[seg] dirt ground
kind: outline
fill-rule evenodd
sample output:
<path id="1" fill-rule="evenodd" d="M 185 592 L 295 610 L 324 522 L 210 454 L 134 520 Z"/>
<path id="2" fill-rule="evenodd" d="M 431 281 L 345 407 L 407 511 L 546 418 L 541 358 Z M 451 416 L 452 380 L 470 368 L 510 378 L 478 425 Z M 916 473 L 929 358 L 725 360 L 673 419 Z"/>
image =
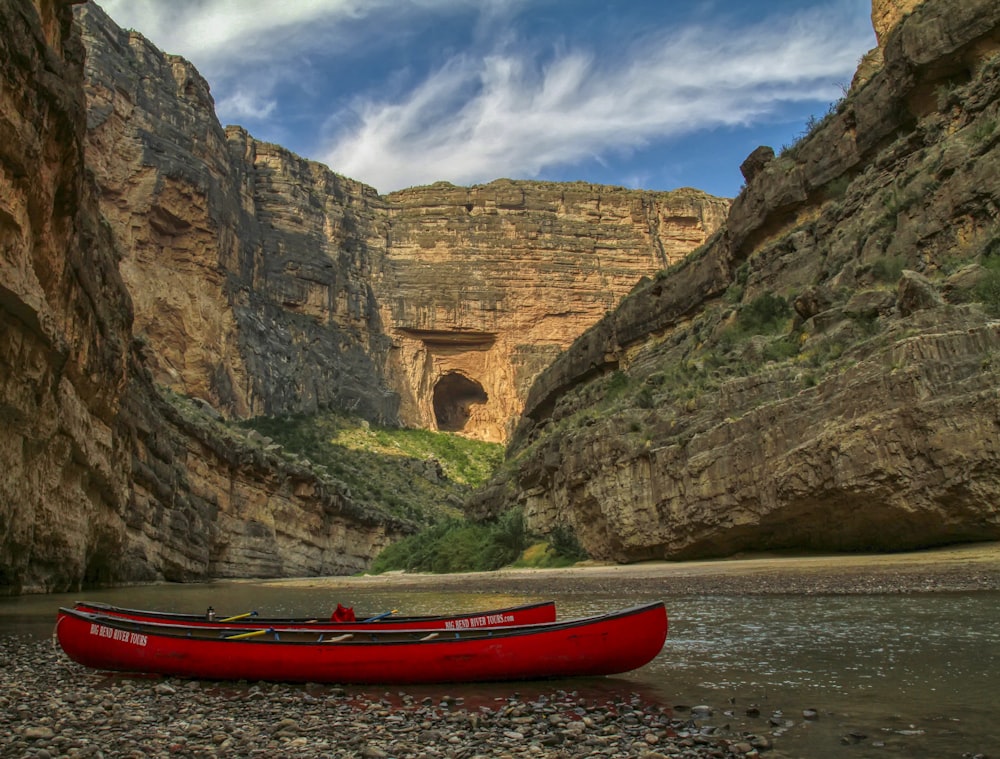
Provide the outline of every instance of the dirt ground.
<path id="1" fill-rule="evenodd" d="M 650 562 L 628 565 L 585 563 L 562 569 L 504 569 L 492 572 L 438 575 L 395 572 L 381 575 L 280 580 L 276 584 L 296 586 L 378 587 L 382 585 L 420 589 L 445 589 L 453 586 L 464 590 L 523 591 L 545 587 L 557 592 L 570 593 L 608 585 L 626 590 L 654 589 L 665 595 L 813 594 L 818 593 L 859 594 L 979 591 L 1000 591 L 1000 542 L 988 542 L 904 553 L 882 554 L 793 555 L 744 555 L 718 560 L 678 562 Z"/>

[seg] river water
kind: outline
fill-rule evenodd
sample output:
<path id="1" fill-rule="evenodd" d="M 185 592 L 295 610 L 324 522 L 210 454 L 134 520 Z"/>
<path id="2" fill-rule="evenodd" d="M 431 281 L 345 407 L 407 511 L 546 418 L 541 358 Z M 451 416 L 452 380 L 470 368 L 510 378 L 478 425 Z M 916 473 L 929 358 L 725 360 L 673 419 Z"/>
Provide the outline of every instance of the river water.
<path id="1" fill-rule="evenodd" d="M 630 697 L 634 692 L 681 715 L 693 705 L 708 705 L 715 711 L 707 724 L 774 736 L 775 750 L 785 756 L 818 759 L 876 757 L 941 758 L 1000 754 L 1000 592 L 861 595 L 656 596 L 646 592 L 621 594 L 605 587 L 565 594 L 422 591 L 393 586 L 336 588 L 335 582 L 294 585 L 261 581 L 137 587 L 74 594 L 0 599 L 0 635 L 25 633 L 44 638 L 52 633 L 56 609 L 82 598 L 136 607 L 201 612 L 211 605 L 223 614 L 258 610 L 266 616 L 311 615 L 343 603 L 370 615 L 397 608 L 403 614 L 424 614 L 492 608 L 554 598 L 561 619 L 606 611 L 652 600 L 665 600 L 670 620 L 669 637 L 660 655 L 646 667 L 621 676 L 552 682 L 405 687 L 407 694 L 464 697 L 468 705 L 496 700 L 517 691 L 522 697 L 559 688 L 596 698 Z M 389 686 L 347 689 L 381 698 L 400 689 Z M 815 719 L 804 719 L 805 710 L 816 710 Z"/>

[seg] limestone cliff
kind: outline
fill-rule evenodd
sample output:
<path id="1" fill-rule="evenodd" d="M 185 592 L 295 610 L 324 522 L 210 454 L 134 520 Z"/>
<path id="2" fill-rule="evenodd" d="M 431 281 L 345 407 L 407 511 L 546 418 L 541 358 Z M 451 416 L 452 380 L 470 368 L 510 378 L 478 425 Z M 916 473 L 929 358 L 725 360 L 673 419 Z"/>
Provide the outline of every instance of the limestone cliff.
<path id="1" fill-rule="evenodd" d="M 412 528 L 371 506 L 354 504 L 341 486 L 247 438 L 235 438 L 209 417 L 170 401 L 155 388 L 144 360 L 150 355 L 148 340 L 133 340 L 133 303 L 120 270 L 129 270 L 111 226 L 100 214 L 109 205 L 87 175 L 84 154 L 87 115 L 83 86 L 84 51 L 69 3 L 20 0 L 0 5 L 0 346 L 0 593 L 76 589 L 85 584 L 143 580 L 352 572 L 362 568 L 385 545 Z M 160 240 L 180 237 L 181 218 L 163 205 L 147 208 Z M 176 267 L 210 268 L 194 260 L 190 245 L 172 261 Z M 207 288 L 184 294 L 204 305 L 217 295 Z M 184 204 L 176 183 L 165 193 L 178 211 Z M 148 254 L 177 251 L 182 245 L 145 249 Z"/>
<path id="2" fill-rule="evenodd" d="M 95 4 L 86 4 L 77 11 L 87 51 L 86 86 L 88 104 L 87 163 L 99 184 L 101 207 L 124 254 L 121 269 L 135 306 L 136 333 L 145 340 L 155 381 L 188 395 L 201 398 L 229 416 L 309 412 L 330 406 L 349 408 L 374 420 L 395 421 L 399 399 L 381 380 L 389 345 L 381 327 L 372 289 L 373 276 L 381 267 L 387 233 L 383 201 L 370 189 L 277 147 L 255 141 L 240 128 L 221 128 L 207 84 L 187 60 L 162 53 L 137 33 L 123 31 Z"/>
<path id="3" fill-rule="evenodd" d="M 218 417 L 347 409 L 379 421 L 408 420 L 499 439 L 550 355 L 621 298 L 641 272 L 653 271 L 699 243 L 720 223 L 729 202 L 695 193 L 633 193 L 611 188 L 500 183 L 480 188 L 419 188 L 385 199 L 363 185 L 215 121 L 208 85 L 186 61 L 159 52 L 139 35 L 120 30 L 92 3 L 70 10 L 73 3 L 18 0 L 0 5 L 3 87 L 0 114 L 0 421 L 0 592 L 72 589 L 90 583 L 343 573 L 361 570 L 381 548 L 415 527 L 370 504 L 355 503 L 345 487 L 258 437 L 238 434 Z M 530 303 L 544 329 L 522 336 L 524 304 Z M 455 266 L 462 255 L 449 242 L 485 259 L 483 267 Z M 541 289 L 532 282 L 542 272 L 553 275 Z M 503 260 L 506 245 L 521 258 Z M 508 281 L 488 276 L 491 265 Z"/>
<path id="4" fill-rule="evenodd" d="M 82 83 L 83 48 L 72 30 L 68 6 L 52 4 L 6 3 L 0 6 L 0 261 L 0 553 L 0 590 L 38 583 L 64 587 L 83 578 L 94 580 L 107 577 L 106 557 L 119 555 L 123 539 L 121 510 L 127 500 L 129 451 L 121 443 L 120 404 L 127 387 L 131 308 L 106 231 L 101 225 L 85 181 L 81 135 L 85 117 Z"/>
<path id="5" fill-rule="evenodd" d="M 898 26 L 902 19 L 920 5 L 923 0 L 873 0 L 871 18 L 879 48 L 883 48 L 886 40 L 891 32 Z"/>
<path id="6" fill-rule="evenodd" d="M 101 190 L 101 204 L 124 253 L 122 270 L 135 306 L 136 332 L 146 340 L 156 381 L 205 400 L 230 417 L 310 412 L 327 407 L 345 409 L 375 421 L 454 431 L 487 440 L 503 441 L 521 410 L 532 379 L 562 348 L 619 302 L 641 276 L 655 272 L 698 246 L 722 223 L 729 202 L 692 190 L 657 193 L 587 185 L 500 181 L 471 189 L 438 184 L 379 197 L 373 189 L 273 145 L 257 142 L 242 129 L 218 125 L 207 85 L 186 60 L 161 53 L 140 35 L 122 31 L 96 5 L 78 11 L 88 52 L 88 160 Z"/>
<path id="7" fill-rule="evenodd" d="M 880 30 L 881 57 L 806 138 L 779 156 L 761 147 L 743 165 L 747 183 L 719 234 L 683 263 L 644 284 L 568 349 L 535 381 L 509 455 L 515 475 L 496 480 L 476 502 L 483 514 L 520 504 L 534 529 L 572 528 L 593 557 L 620 561 L 721 555 L 743 550 L 806 548 L 826 550 L 904 549 L 955 541 L 1000 538 L 1000 182 L 1000 6 L 990 0 L 929 0 L 893 17 Z"/>
<path id="8" fill-rule="evenodd" d="M 490 441 L 506 441 L 511 421 L 519 415 L 532 380 L 571 341 L 615 306 L 643 275 L 653 273 L 683 258 L 721 224 L 729 203 L 694 190 L 653 193 L 575 183 L 548 183 L 501 180 L 466 189 L 444 183 L 387 195 L 390 237 L 385 276 L 377 290 L 386 327 L 396 349 L 390 370 L 403 399 L 403 419 L 414 426 L 456 431 Z"/>

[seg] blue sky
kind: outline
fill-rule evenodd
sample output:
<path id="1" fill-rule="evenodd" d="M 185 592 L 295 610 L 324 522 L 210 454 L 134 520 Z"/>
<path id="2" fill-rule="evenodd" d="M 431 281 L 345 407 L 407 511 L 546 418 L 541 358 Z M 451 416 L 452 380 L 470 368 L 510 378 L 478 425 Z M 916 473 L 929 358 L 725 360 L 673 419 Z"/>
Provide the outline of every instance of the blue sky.
<path id="1" fill-rule="evenodd" d="M 465 186 L 501 178 L 581 181 L 655 190 L 690 186 L 731 198 L 742 186 L 739 164 L 759 144 L 780 148 L 797 140 L 810 116 L 822 116 L 847 88 L 861 56 L 875 44 L 867 0 L 288 0 L 98 0 L 120 26 L 138 30 L 164 51 L 189 58 L 209 82 L 222 124 L 242 124 L 257 139 L 274 142 L 384 192 L 445 180 Z"/>

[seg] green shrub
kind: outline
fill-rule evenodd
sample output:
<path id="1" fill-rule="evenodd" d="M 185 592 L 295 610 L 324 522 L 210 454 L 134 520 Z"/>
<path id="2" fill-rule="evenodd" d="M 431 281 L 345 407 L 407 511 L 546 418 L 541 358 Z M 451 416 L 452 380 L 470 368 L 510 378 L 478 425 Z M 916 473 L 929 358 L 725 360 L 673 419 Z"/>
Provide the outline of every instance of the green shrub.
<path id="1" fill-rule="evenodd" d="M 972 140 L 975 145 L 986 141 L 991 138 L 997 127 L 997 121 L 994 119 L 982 119 L 975 126 L 972 133 Z"/>
<path id="2" fill-rule="evenodd" d="M 976 300 L 982 303 L 989 314 L 995 317 L 1000 317 L 1000 256 L 991 256 L 984 259 L 985 274 L 977 284 L 974 291 Z"/>
<path id="3" fill-rule="evenodd" d="M 900 278 L 905 267 L 906 261 L 901 257 L 882 257 L 873 262 L 871 269 L 872 276 L 877 281 L 889 284 L 895 284 Z"/>
<path id="4" fill-rule="evenodd" d="M 371 571 L 376 574 L 388 571 L 401 570 L 416 572 L 445 573 L 471 571 L 489 571 L 508 565 L 517 559 L 527 544 L 527 533 L 522 512 L 518 508 L 504 513 L 494 522 L 476 523 L 459 520 L 451 520 L 437 524 L 387 547 L 373 562 Z"/>
<path id="5" fill-rule="evenodd" d="M 641 388 L 636 397 L 636 404 L 639 408 L 646 409 L 650 409 L 655 406 L 655 402 L 652 391 L 647 385 Z"/>
<path id="6" fill-rule="evenodd" d="M 580 561 L 588 558 L 588 555 L 579 542 L 576 535 L 572 529 L 567 526 L 560 524 L 555 527 L 547 536 L 548 542 L 552 550 L 558 555 L 574 561 Z"/>
<path id="7" fill-rule="evenodd" d="M 794 335 L 790 335 L 771 341 L 764 347 L 763 354 L 764 361 L 773 361 L 780 362 L 796 356 L 799 352 L 799 343 Z"/>
<path id="8" fill-rule="evenodd" d="M 739 303 L 742 300 L 744 292 L 744 286 L 735 281 L 734 283 L 730 284 L 725 293 L 724 298 L 726 302 L 734 305 Z"/>
<path id="9" fill-rule="evenodd" d="M 791 309 L 788 303 L 783 297 L 769 293 L 764 293 L 739 310 L 737 320 L 740 331 L 748 335 L 773 333 L 778 330 L 791 315 Z"/>
<path id="10" fill-rule="evenodd" d="M 511 509 L 500 516 L 494 525 L 489 527 L 484 559 L 489 569 L 495 569 L 515 561 L 527 545 L 527 531 L 524 519 L 523 512 L 519 509 Z"/>

